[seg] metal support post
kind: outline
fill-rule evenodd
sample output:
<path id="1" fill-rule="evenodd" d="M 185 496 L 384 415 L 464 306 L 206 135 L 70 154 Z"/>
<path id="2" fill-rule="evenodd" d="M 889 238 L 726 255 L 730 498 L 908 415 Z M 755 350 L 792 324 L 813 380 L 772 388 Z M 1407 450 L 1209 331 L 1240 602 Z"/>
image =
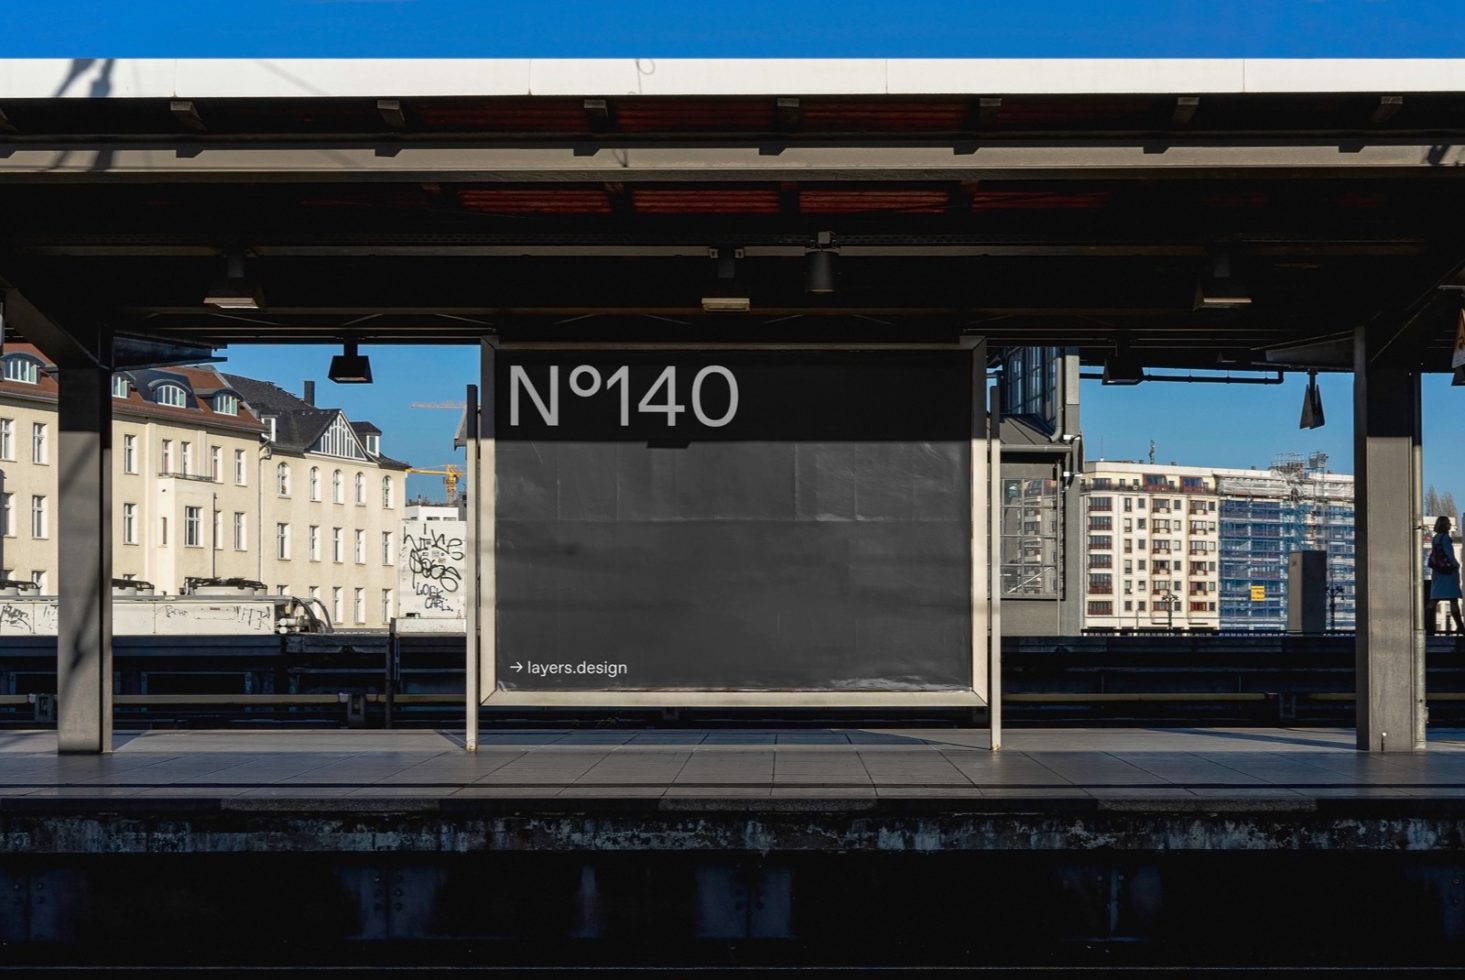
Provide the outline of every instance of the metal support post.
<path id="1" fill-rule="evenodd" d="M 103 366 L 62 367 L 59 372 L 58 506 L 56 528 L 59 544 L 58 594 L 59 598 L 58 647 L 59 751 L 69 753 L 107 753 L 112 749 L 112 609 L 110 584 L 112 567 L 111 490 L 111 371 Z"/>
<path id="2" fill-rule="evenodd" d="M 1002 748 L 1002 631 L 1001 624 L 1003 499 L 1001 464 L 1002 455 L 1000 429 L 1003 412 L 1001 385 L 994 385 L 991 390 L 991 408 L 988 414 L 988 465 L 989 481 L 988 504 L 989 605 L 988 697 L 989 701 L 989 748 L 994 751 Z"/>
<path id="3" fill-rule="evenodd" d="M 465 605 L 466 628 L 465 751 L 476 752 L 478 743 L 479 715 L 485 691 L 492 692 L 496 685 L 496 639 L 495 516 L 496 502 L 494 378 L 496 348 L 492 339 L 485 339 L 480 348 L 480 386 L 468 386 L 466 422 L 467 468 L 471 485 L 468 513 L 469 552 L 471 556 L 470 594 Z"/>
<path id="4" fill-rule="evenodd" d="M 1376 358 L 1373 341 L 1365 327 L 1355 331 L 1354 413 L 1358 575 L 1357 584 L 1356 679 L 1357 747 L 1365 751 L 1411 751 L 1422 746 L 1424 697 L 1422 681 L 1422 572 L 1418 531 L 1421 503 L 1418 468 L 1420 376 L 1417 369 L 1399 360 Z"/>

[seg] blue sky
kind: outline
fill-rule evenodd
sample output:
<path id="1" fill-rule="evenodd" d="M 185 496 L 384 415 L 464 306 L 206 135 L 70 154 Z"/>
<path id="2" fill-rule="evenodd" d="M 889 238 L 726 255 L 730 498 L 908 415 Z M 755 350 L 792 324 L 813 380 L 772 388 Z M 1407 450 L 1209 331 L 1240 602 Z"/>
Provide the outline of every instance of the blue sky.
<path id="1" fill-rule="evenodd" d="M 1036 0 L 956 3 L 939 0 L 740 0 L 736 4 L 657 0 L 479 0 L 262 0 L 221 3 L 160 0 L 7 0 L 0 57 L 1465 57 L 1465 0 Z M 1159 461 L 1230 466 L 1265 466 L 1278 451 L 1326 451 L 1339 472 L 1351 469 L 1351 383 L 1347 375 L 1322 379 L 1328 426 L 1307 433 L 1296 429 L 1304 379 L 1294 376 L 1278 387 L 1147 384 L 1134 388 L 1084 387 L 1084 420 L 1089 453 L 1110 458 L 1144 458 L 1153 439 Z M 368 388 L 337 386 L 323 380 L 329 348 L 238 348 L 230 351 L 229 370 L 274 380 L 296 392 L 305 376 L 321 381 L 319 400 L 383 426 L 387 452 L 429 467 L 461 457 L 450 448 L 458 413 L 410 406 L 459 399 L 476 372 L 476 359 L 463 349 L 370 348 L 378 383 Z M 1465 459 L 1459 451 L 1462 392 L 1435 376 L 1425 387 L 1426 479 L 1465 501 Z M 416 477 L 412 492 L 437 492 L 436 478 Z"/>
<path id="2" fill-rule="evenodd" d="M 645 0 L 237 0 L 231 3 L 152 0 L 6 0 L 0 56 L 95 57 L 1093 57 L 1447 57 L 1465 54 L 1465 23 L 1459 0 L 972 0 L 742 0 L 732 3 Z"/>

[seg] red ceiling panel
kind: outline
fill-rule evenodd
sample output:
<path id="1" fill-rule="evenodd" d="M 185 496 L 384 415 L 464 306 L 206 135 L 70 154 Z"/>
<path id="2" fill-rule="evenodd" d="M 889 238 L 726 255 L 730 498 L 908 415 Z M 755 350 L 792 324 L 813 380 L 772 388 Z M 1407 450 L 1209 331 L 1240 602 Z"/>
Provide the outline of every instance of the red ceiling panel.
<path id="1" fill-rule="evenodd" d="M 949 196 L 944 188 L 924 189 L 851 190 L 837 189 L 812 189 L 799 191 L 799 209 L 804 214 L 855 214 L 873 212 L 898 212 L 912 214 L 943 214 L 948 206 Z"/>
<path id="2" fill-rule="evenodd" d="M 742 189 L 695 188 L 691 189 L 635 189 L 632 193 L 633 207 L 640 214 L 708 214 L 712 213 L 773 215 L 780 211 L 780 193 L 775 189 Z"/>
<path id="3" fill-rule="evenodd" d="M 457 190 L 459 199 L 466 210 L 483 213 L 504 214 L 610 214 L 612 209 L 606 193 L 599 189 L 468 189 Z"/>

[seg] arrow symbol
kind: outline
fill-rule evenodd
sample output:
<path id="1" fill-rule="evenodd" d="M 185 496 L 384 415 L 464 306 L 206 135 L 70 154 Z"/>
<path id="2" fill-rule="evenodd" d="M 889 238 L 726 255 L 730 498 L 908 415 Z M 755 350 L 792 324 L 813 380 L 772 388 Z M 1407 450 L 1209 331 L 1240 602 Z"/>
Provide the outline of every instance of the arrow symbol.
<path id="1" fill-rule="evenodd" d="M 510 665 L 512 670 L 518 672 L 522 670 L 523 665 L 519 662 L 515 662 L 514 664 Z"/>

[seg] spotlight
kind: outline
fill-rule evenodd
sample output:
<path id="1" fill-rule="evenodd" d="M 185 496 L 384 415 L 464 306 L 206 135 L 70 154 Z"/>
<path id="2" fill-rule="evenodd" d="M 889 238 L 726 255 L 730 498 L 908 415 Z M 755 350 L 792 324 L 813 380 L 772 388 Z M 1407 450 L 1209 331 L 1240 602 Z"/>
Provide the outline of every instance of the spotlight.
<path id="1" fill-rule="evenodd" d="M 1121 354 L 1117 353 L 1104 361 L 1102 383 L 1106 385 L 1136 385 L 1145 380 L 1143 365 L 1127 353 Z"/>
<path id="2" fill-rule="evenodd" d="M 709 256 L 716 261 L 716 278 L 723 281 L 735 280 L 737 276 L 737 260 L 744 257 L 744 249 L 733 246 L 720 246 L 709 249 Z"/>
<path id="3" fill-rule="evenodd" d="M 257 282 L 245 276 L 243 252 L 231 249 L 226 256 L 226 278 L 212 282 L 205 293 L 204 304 L 227 310 L 259 310 L 263 304 L 261 293 Z"/>
<path id="4" fill-rule="evenodd" d="M 834 246 L 832 232 L 822 231 L 817 233 L 813 247 L 806 251 L 805 288 L 808 294 L 829 294 L 834 292 L 835 257 L 839 254 Z"/>
<path id="5" fill-rule="evenodd" d="M 1206 275 L 1202 277 L 1197 286 L 1194 308 L 1232 308 L 1249 305 L 1253 302 L 1250 293 L 1246 286 L 1234 280 L 1231 273 L 1231 257 L 1228 252 L 1218 251 L 1211 254 L 1210 267 Z"/>
<path id="6" fill-rule="evenodd" d="M 818 248 L 806 252 L 805 289 L 808 294 L 830 294 L 834 292 L 834 265 L 837 252 L 830 248 Z"/>
<path id="7" fill-rule="evenodd" d="M 1317 374 L 1316 370 L 1310 370 L 1308 384 L 1304 394 L 1304 399 L 1299 424 L 1299 429 L 1313 429 L 1321 427 L 1326 423 L 1321 399 L 1320 390 L 1317 384 Z"/>
<path id="8" fill-rule="evenodd" d="M 372 376 L 369 358 L 358 353 L 358 344 L 353 341 L 345 341 L 343 353 L 332 357 L 328 373 L 329 380 L 342 384 L 368 384 L 372 382 Z"/>

